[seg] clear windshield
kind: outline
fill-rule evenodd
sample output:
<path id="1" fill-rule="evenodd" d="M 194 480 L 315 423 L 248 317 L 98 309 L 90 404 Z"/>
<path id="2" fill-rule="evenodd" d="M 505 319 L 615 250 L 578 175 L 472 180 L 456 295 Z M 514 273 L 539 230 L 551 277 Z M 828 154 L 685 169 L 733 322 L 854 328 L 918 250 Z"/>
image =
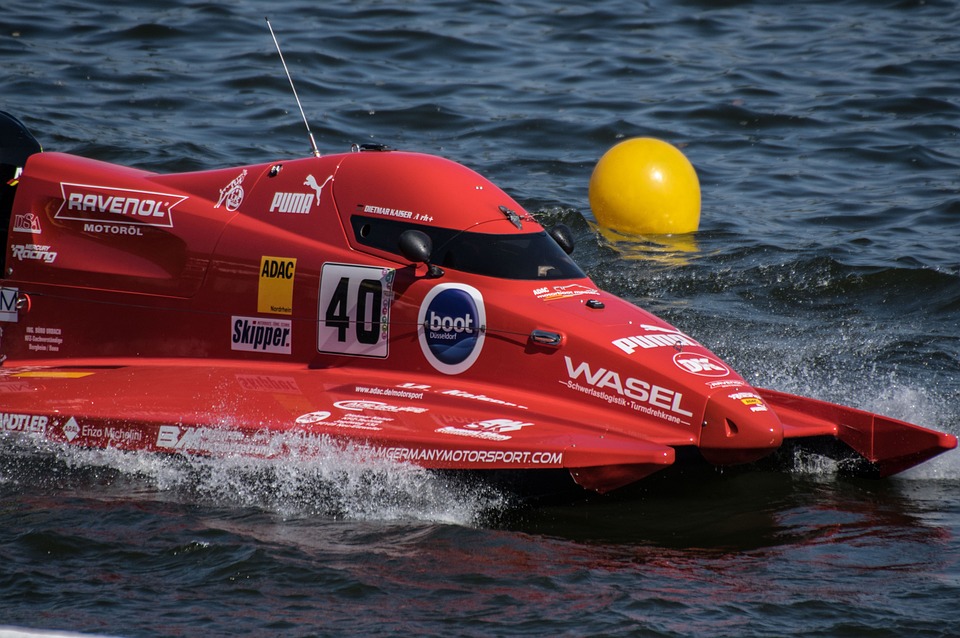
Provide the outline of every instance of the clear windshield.
<path id="1" fill-rule="evenodd" d="M 441 267 L 482 275 L 507 279 L 540 280 L 578 279 L 586 276 L 577 265 L 545 231 L 511 235 L 474 233 L 387 219 L 353 216 L 351 220 L 357 240 L 362 244 L 399 255 L 398 241 L 401 233 L 409 229 L 419 230 L 430 236 L 433 244 L 433 263 Z"/>

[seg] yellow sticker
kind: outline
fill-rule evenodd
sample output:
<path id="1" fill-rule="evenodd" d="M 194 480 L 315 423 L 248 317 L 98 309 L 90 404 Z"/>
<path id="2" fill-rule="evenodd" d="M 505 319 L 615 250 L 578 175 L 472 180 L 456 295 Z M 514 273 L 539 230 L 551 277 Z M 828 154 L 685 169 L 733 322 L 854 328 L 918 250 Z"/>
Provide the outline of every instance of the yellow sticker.
<path id="1" fill-rule="evenodd" d="M 261 261 L 258 294 L 258 312 L 291 315 L 292 311 L 293 288 L 296 265 L 296 258 L 290 258 L 267 256 L 262 256 Z"/>
<path id="2" fill-rule="evenodd" d="M 42 371 L 27 371 L 10 375 L 19 378 L 81 378 L 95 374 L 92 372 L 64 371 L 56 371 L 50 370 L 46 371 L 40 370 Z"/>

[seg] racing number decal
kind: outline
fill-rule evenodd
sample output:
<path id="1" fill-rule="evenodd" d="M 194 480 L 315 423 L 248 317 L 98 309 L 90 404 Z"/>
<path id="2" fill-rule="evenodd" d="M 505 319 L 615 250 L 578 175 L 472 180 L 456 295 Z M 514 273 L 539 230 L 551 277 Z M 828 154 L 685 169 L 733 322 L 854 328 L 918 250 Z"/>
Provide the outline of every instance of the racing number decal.
<path id="1" fill-rule="evenodd" d="M 321 274 L 318 309 L 318 352 L 384 358 L 388 355 L 388 332 L 393 281 L 395 273 L 394 269 L 355 265 L 325 263 Z"/>
<path id="2" fill-rule="evenodd" d="M 373 345 L 377 343 L 381 333 L 378 317 L 372 313 L 382 308 L 383 288 L 382 282 L 377 279 L 362 279 L 359 283 L 354 309 L 349 308 L 352 282 L 349 277 L 341 276 L 325 311 L 325 326 L 337 329 L 337 342 L 344 343 L 348 340 L 348 331 L 353 323 L 356 341 L 362 344 Z"/>

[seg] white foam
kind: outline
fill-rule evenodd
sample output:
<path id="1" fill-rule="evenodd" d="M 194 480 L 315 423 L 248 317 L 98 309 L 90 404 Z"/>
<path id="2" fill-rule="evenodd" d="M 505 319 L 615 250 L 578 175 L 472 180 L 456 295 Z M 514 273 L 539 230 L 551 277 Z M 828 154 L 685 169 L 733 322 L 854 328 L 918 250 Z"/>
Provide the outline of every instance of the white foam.
<path id="1" fill-rule="evenodd" d="M 22 458 L 14 467 L 9 463 L 0 464 L 0 484 L 21 481 L 26 462 L 57 462 L 78 474 L 111 472 L 136 482 L 138 490 L 154 491 L 160 497 L 185 498 L 220 506 L 255 507 L 270 510 L 283 517 L 317 515 L 356 520 L 421 521 L 471 526 L 479 523 L 482 517 L 506 505 L 506 497 L 487 487 L 455 484 L 418 466 L 372 456 L 363 447 L 347 448 L 321 443 L 312 446 L 308 453 L 293 453 L 287 456 L 267 459 L 236 454 L 213 457 L 126 452 L 113 449 L 86 449 L 20 437 L 6 436 L 3 441 L 7 454 L 20 452 Z"/>

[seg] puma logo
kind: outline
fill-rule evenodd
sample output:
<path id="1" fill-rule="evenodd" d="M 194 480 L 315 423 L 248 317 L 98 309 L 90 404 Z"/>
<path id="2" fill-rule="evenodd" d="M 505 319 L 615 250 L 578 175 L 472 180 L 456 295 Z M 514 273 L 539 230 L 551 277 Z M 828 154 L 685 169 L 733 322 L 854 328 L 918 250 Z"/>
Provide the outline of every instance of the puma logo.
<path id="1" fill-rule="evenodd" d="M 304 185 L 313 189 L 316 195 L 316 204 L 319 205 L 322 192 L 327 183 L 333 179 L 333 175 L 328 176 L 323 184 L 318 184 L 316 180 L 312 174 L 308 174 L 305 180 Z"/>

